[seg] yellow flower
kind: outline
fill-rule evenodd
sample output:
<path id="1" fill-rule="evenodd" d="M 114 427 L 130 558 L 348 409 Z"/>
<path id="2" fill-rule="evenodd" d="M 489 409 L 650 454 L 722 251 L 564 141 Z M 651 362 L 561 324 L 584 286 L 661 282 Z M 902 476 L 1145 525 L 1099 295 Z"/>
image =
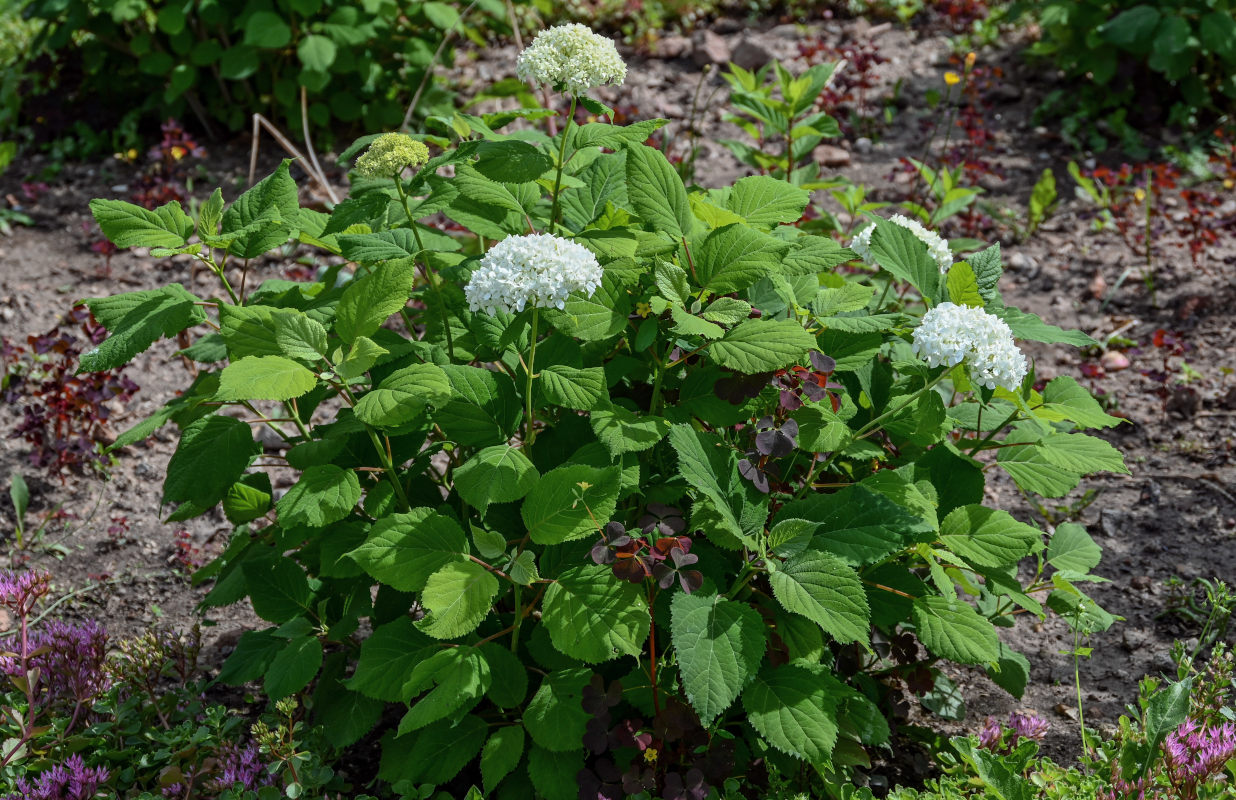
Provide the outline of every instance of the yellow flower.
<path id="1" fill-rule="evenodd" d="M 637 302 L 635 308 L 636 313 L 642 318 L 648 317 L 651 312 L 651 307 L 649 303 L 643 302 Z"/>
<path id="2" fill-rule="evenodd" d="M 1137 202 L 1143 202 L 1145 198 L 1145 191 L 1141 188 L 1137 188 L 1134 193 L 1134 196 Z"/>
<path id="3" fill-rule="evenodd" d="M 976 62 L 977 56 L 975 52 L 969 52 L 965 58 L 965 68 L 967 71 L 971 70 L 974 66 Z"/>
<path id="4" fill-rule="evenodd" d="M 187 153 L 184 147 L 177 146 L 173 146 L 170 152 L 173 158 L 178 161 L 182 159 Z"/>
<path id="5" fill-rule="evenodd" d="M 945 82 L 950 86 L 957 85 L 961 80 L 960 76 L 954 72 L 950 71 L 945 73 L 944 78 Z"/>
<path id="6" fill-rule="evenodd" d="M 1227 179 L 1222 183 L 1226 189 L 1231 189 L 1236 188 L 1236 182 L 1232 179 Z"/>
<path id="7" fill-rule="evenodd" d="M 658 749 L 650 747 L 644 751 L 643 757 L 646 763 L 655 763 L 658 758 Z"/>

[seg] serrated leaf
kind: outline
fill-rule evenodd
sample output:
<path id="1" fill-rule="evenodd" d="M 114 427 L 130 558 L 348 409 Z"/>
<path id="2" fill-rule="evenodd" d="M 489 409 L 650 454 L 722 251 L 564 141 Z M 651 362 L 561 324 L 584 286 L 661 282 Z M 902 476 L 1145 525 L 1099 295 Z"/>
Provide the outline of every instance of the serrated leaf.
<path id="1" fill-rule="evenodd" d="M 912 617 L 919 640 L 935 655 L 960 663 L 969 664 L 990 664 L 998 662 L 1000 643 L 992 623 L 977 613 L 971 606 L 960 600 L 952 600 L 939 596 L 929 596 L 914 599 Z"/>
<path id="2" fill-rule="evenodd" d="M 678 174 L 659 150 L 642 145 L 627 147 L 625 164 L 627 193 L 631 207 L 651 230 L 663 232 L 677 241 L 692 230 L 694 223 L 686 191 Z"/>
<path id="3" fill-rule="evenodd" d="M 537 374 L 541 389 L 550 403 L 571 409 L 585 411 L 594 409 L 609 397 L 602 367 L 580 368 L 554 364 L 544 368 Z"/>
<path id="4" fill-rule="evenodd" d="M 119 200 L 93 199 L 89 204 L 92 215 L 107 238 L 118 247 L 177 248 L 184 246 L 194 231 L 193 222 L 183 210 L 179 202 L 173 201 L 153 210 Z"/>
<path id="5" fill-rule="evenodd" d="M 289 641 L 273 660 L 265 674 L 264 687 L 266 695 L 274 702 L 304 689 L 317 674 L 321 667 L 323 659 L 323 651 L 321 642 L 316 636 L 303 636 Z"/>
<path id="6" fill-rule="evenodd" d="M 290 559 L 279 559 L 272 561 L 248 561 L 243 563 L 242 570 L 253 611 L 260 617 L 272 623 L 281 624 L 309 612 L 313 593 L 303 569 L 298 563 Z"/>
<path id="7" fill-rule="evenodd" d="M 771 371 L 803 362 L 809 350 L 816 345 L 815 338 L 794 320 L 773 320 L 754 319 L 744 321 L 726 333 L 722 339 L 711 344 L 707 351 L 712 360 L 722 366 L 747 374 L 754 374 Z"/>
<path id="8" fill-rule="evenodd" d="M 1069 471 L 1084 475 L 1100 471 L 1106 471 L 1124 474 L 1129 474 L 1122 455 L 1109 443 L 1096 437 L 1082 434 L 1053 433 L 1043 438 L 1036 447 L 1046 461 Z"/>
<path id="9" fill-rule="evenodd" d="M 375 579 L 400 591 L 411 592 L 423 589 L 428 578 L 445 565 L 460 561 L 468 550 L 467 537 L 457 522 L 428 508 L 418 508 L 406 513 L 398 513 L 378 520 L 371 529 L 365 543 L 350 553 L 350 557 Z"/>
<path id="10" fill-rule="evenodd" d="M 221 373 L 217 399 L 223 401 L 272 400 L 285 401 L 301 396 L 316 388 L 318 379 L 316 374 L 302 365 L 285 357 L 284 356 L 250 356 L 234 362 L 225 367 Z"/>
<path id="11" fill-rule="evenodd" d="M 498 581 L 487 569 L 472 561 L 450 562 L 430 576 L 422 592 L 422 603 L 428 615 L 417 624 L 419 629 L 437 639 L 451 639 L 460 637 L 474 630 L 488 614 L 499 589 Z"/>
<path id="12" fill-rule="evenodd" d="M 416 665 L 436 651 L 437 647 L 433 640 L 417 630 L 411 619 L 405 616 L 377 628 L 361 645 L 360 654 L 353 677 L 346 682 L 349 688 L 371 698 L 393 702 L 401 702 L 405 700 L 403 688 Z"/>
<path id="13" fill-rule="evenodd" d="M 818 766 L 828 763 L 838 736 L 837 708 L 844 689 L 835 679 L 802 666 L 789 664 L 764 669 L 743 693 L 742 699 L 750 724 L 770 744 L 779 750 Z"/>
<path id="14" fill-rule="evenodd" d="M 674 594 L 671 602 L 672 640 L 678 660 L 680 678 L 687 697 L 706 726 L 732 705 L 747 682 L 760 668 L 766 645 L 763 620 L 752 607 L 714 595 L 709 597 L 679 592 Z"/>
<path id="15" fill-rule="evenodd" d="M 493 792 L 501 780 L 513 771 L 518 765 L 523 756 L 525 740 L 524 729 L 518 725 L 510 725 L 496 729 L 486 742 L 481 752 L 480 767 L 485 793 L 489 794 Z"/>
<path id="16" fill-rule="evenodd" d="M 489 727 L 484 720 L 474 714 L 467 714 L 458 719 L 442 719 L 418 731 L 396 738 L 393 731 L 382 743 L 382 755 L 378 776 L 389 783 L 405 781 L 415 784 L 441 785 L 447 783 L 481 752 Z"/>
<path id="17" fill-rule="evenodd" d="M 369 425 L 381 428 L 397 428 L 415 419 L 427 405 L 442 406 L 452 399 L 451 385 L 444 371 L 434 364 L 414 364 L 390 374 L 375 388 L 363 395 L 353 408 L 356 418 Z"/>
<path id="18" fill-rule="evenodd" d="M 693 277 L 697 285 L 716 294 L 727 294 L 745 289 L 765 277 L 777 272 L 782 257 L 790 245 L 782 240 L 742 224 L 730 224 L 710 232 L 695 252 L 695 269 Z"/>
<path id="19" fill-rule="evenodd" d="M 556 648 L 566 655 L 587 663 L 600 663 L 623 655 L 638 656 L 649 634 L 650 622 L 648 607 L 638 586 L 617 579 L 608 567 L 589 565 L 564 570 L 546 592 L 543 603 L 543 621 Z"/>
<path id="20" fill-rule="evenodd" d="M 615 459 L 627 452 L 639 452 L 649 449 L 664 438 L 671 424 L 663 418 L 649 415 L 640 415 L 621 406 L 614 405 L 595 409 L 590 415 L 590 423 L 596 437 Z"/>
<path id="21" fill-rule="evenodd" d="M 1096 399 L 1071 376 L 1060 376 L 1051 380 L 1043 390 L 1043 405 L 1034 410 L 1039 418 L 1051 421 L 1067 420 L 1072 421 L 1085 428 L 1100 428 L 1115 427 L 1126 420 L 1106 414 Z"/>
<path id="22" fill-rule="evenodd" d="M 922 518 L 864 486 L 858 485 L 845 488 L 832 494 L 817 494 L 789 503 L 779 512 L 777 519 L 802 519 L 817 523 L 817 527 L 811 548 L 835 554 L 853 566 L 861 566 L 875 562 L 908 544 L 935 535 L 932 526 Z"/>
<path id="23" fill-rule="evenodd" d="M 490 503 L 506 503 L 521 499 L 532 489 L 540 476 L 532 463 L 519 449 L 506 445 L 497 445 L 482 449 L 454 470 L 454 486 L 463 500 L 480 511 L 483 516 Z"/>
<path id="24" fill-rule="evenodd" d="M 924 297 L 933 301 L 938 300 L 941 277 L 938 264 L 928 252 L 926 245 L 909 230 L 901 226 L 878 217 L 873 217 L 876 227 L 871 239 L 871 250 L 878 265 L 900 280 L 910 284 Z"/>
<path id="25" fill-rule="evenodd" d="M 778 224 L 792 224 L 800 219 L 810 199 L 808 192 L 783 180 L 774 179 L 768 176 L 753 176 L 739 179 L 730 190 L 727 207 L 753 225 L 773 227 Z"/>
<path id="26" fill-rule="evenodd" d="M 410 260 L 385 262 L 373 268 L 372 272 L 350 283 L 340 299 L 336 313 L 335 332 L 346 342 L 351 342 L 359 336 L 372 336 L 390 316 L 404 308 L 413 291 L 416 279 L 415 268 Z"/>
<path id="27" fill-rule="evenodd" d="M 1015 519 L 1005 511 L 989 509 L 981 505 L 968 505 L 953 509 L 941 523 L 941 542 L 953 552 L 978 566 L 998 567 L 1016 563 L 1026 556 L 1042 547 L 1040 531 Z"/>
<path id="28" fill-rule="evenodd" d="M 544 545 L 556 544 L 596 534 L 598 525 L 608 521 L 615 511 L 620 482 L 620 470 L 616 466 L 603 469 L 569 463 L 543 475 L 525 498 L 521 507 L 521 515 L 533 542 Z"/>
<path id="29" fill-rule="evenodd" d="M 319 465 L 306 468 L 300 478 L 277 503 L 276 507 L 280 522 L 286 527 L 303 526 L 321 528 L 346 518 L 361 497 L 361 488 L 356 473 L 334 465 Z"/>
<path id="30" fill-rule="evenodd" d="M 1052 344 L 1057 343 L 1069 344 L 1078 347 L 1087 347 L 1097 344 L 1095 340 L 1080 331 L 1067 331 L 1057 326 L 1043 322 L 1037 315 L 1011 307 L 994 307 L 988 310 L 1002 319 L 1010 328 L 1015 338 Z"/>
<path id="31" fill-rule="evenodd" d="M 958 262 L 949 271 L 946 282 L 949 298 L 954 304 L 978 308 L 984 308 L 985 300 L 981 294 L 976 276 L 971 266 L 965 262 Z"/>
<path id="32" fill-rule="evenodd" d="M 1090 536 L 1083 525 L 1072 523 L 1063 523 L 1058 525 L 1048 544 L 1046 559 L 1055 569 L 1087 573 L 1101 562 L 1102 549 Z"/>
<path id="33" fill-rule="evenodd" d="M 183 430 L 180 442 L 168 465 L 163 490 L 163 502 L 188 502 L 202 508 L 212 508 L 240 477 L 258 449 L 248 425 L 232 417 L 211 416 L 194 422 Z"/>
<path id="34" fill-rule="evenodd" d="M 289 358 L 315 362 L 325 355 L 327 344 L 327 331 L 321 323 L 298 311 L 286 310 L 272 316 L 275 327 L 276 342 L 283 354 Z"/>
<path id="35" fill-rule="evenodd" d="M 285 159 L 274 173 L 260 181 L 240 196 L 223 214 L 221 220 L 221 237 L 230 241 L 227 250 L 234 256 L 244 259 L 254 258 L 285 242 L 295 234 L 299 226 L 299 207 L 297 187 L 289 172 L 290 159 Z"/>
<path id="36" fill-rule="evenodd" d="M 160 338 L 174 336 L 183 330 L 206 320 L 204 312 L 196 305 L 198 298 L 188 292 L 177 282 L 160 289 L 120 294 L 109 297 L 86 300 L 85 303 L 98 322 L 110 332 L 110 336 L 80 357 L 78 372 L 107 370 L 124 365 Z"/>
<path id="37" fill-rule="evenodd" d="M 816 551 L 806 551 L 788 559 L 768 577 L 775 597 L 784 608 L 814 621 L 840 643 L 867 642 L 869 638 L 870 611 L 863 586 L 856 572 L 836 556 Z"/>
<path id="38" fill-rule="evenodd" d="M 586 668 L 572 668 L 553 671 L 544 678 L 537 692 L 525 708 L 523 717 L 524 725 L 534 742 L 546 750 L 553 752 L 576 751 L 580 750 L 587 723 L 592 718 L 582 707 L 583 691 L 590 681 L 593 670 Z"/>
<path id="39" fill-rule="evenodd" d="M 449 717 L 457 718 L 461 711 L 465 712 L 478 703 L 492 682 L 489 664 L 476 647 L 461 646 L 440 650 L 416 665 L 402 688 L 403 700 L 408 701 L 429 689 L 425 694 L 414 702 L 401 720 L 397 730 L 397 737 L 419 729 L 439 720 Z"/>
<path id="40" fill-rule="evenodd" d="M 522 407 L 512 379 L 507 375 L 477 367 L 458 365 L 446 365 L 442 368 L 451 387 L 452 399 L 434 412 L 434 421 L 442 427 L 447 436 L 463 445 L 478 446 L 503 443 L 512 436 L 522 416 Z"/>

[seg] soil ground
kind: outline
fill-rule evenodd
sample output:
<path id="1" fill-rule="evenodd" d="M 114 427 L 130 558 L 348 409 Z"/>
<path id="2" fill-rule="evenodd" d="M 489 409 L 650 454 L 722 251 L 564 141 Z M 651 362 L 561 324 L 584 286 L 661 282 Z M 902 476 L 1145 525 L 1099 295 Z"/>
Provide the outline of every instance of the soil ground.
<path id="1" fill-rule="evenodd" d="M 1094 231 L 1088 205 L 1075 197 L 1063 166 L 1075 154 L 1051 131 L 1031 123 L 1032 112 L 1049 87 L 1010 50 L 980 52 L 980 64 L 1002 66 L 1006 78 L 987 93 L 993 160 L 1004 177 L 985 180 L 983 202 L 1023 220 L 1031 188 L 1044 166 L 1054 167 L 1062 193 L 1060 208 L 1025 242 L 1000 228 L 1006 271 L 1001 287 L 1006 302 L 1103 340 L 1114 332 L 1127 341 L 1128 368 L 1102 370 L 1097 352 L 1085 354 L 1064 346 L 1030 345 L 1039 376 L 1073 375 L 1104 397 L 1130 422 L 1104 435 L 1125 453 L 1131 474 L 1088 477 L 1074 496 L 1050 503 L 1053 514 L 1082 521 L 1105 550 L 1098 572 L 1112 582 L 1094 586 L 1094 599 L 1126 620 L 1090 640 L 1094 654 L 1079 665 L 1086 721 L 1101 728 L 1113 725 L 1145 674 L 1172 674 L 1171 643 L 1198 635 L 1196 625 L 1162 615 L 1170 595 L 1165 581 L 1236 576 L 1236 503 L 1231 446 L 1236 429 L 1236 354 L 1232 342 L 1236 229 L 1210 252 L 1207 269 L 1194 268 L 1186 251 L 1165 242 L 1155 260 L 1153 296 L 1138 281 L 1142 262 L 1110 231 Z M 20 439 L 0 438 L 0 476 L 20 469 L 31 485 L 33 518 L 59 507 L 73 516 L 50 527 L 44 541 L 64 546 L 64 554 L 8 548 L 13 561 L 48 565 L 65 591 L 99 584 L 73 599 L 70 613 L 102 619 L 117 637 L 137 633 L 156 623 L 183 629 L 198 619 L 193 608 L 203 593 L 188 584 L 174 533 L 181 529 L 206 557 L 221 544 L 230 526 L 218 515 L 179 524 L 161 522 L 161 478 L 176 439 L 165 430 L 144 445 L 121 451 L 104 480 L 80 474 L 49 478 L 26 465 L 27 447 Z M 91 197 L 126 197 L 137 168 L 111 159 L 66 167 L 37 200 L 21 201 L 34 223 L 0 239 L 0 334 L 16 341 L 51 328 L 75 299 L 179 282 L 205 290 L 207 274 L 190 275 L 188 262 L 115 254 L 106 273 L 104 257 L 89 249 L 97 237 L 86 206 Z M 808 34 L 831 44 L 871 39 L 890 60 L 877 69 L 880 86 L 871 96 L 897 94 L 892 121 L 866 137 L 834 141 L 835 172 L 870 186 L 876 199 L 895 200 L 905 188 L 889 178 L 902 155 L 922 153 L 929 112 L 921 99 L 929 88 L 941 88 L 951 49 L 946 36 L 854 22 L 754 28 L 723 19 L 713 28 L 735 52 L 794 60 Z M 1052 722 L 1045 752 L 1068 761 L 1077 753 L 1076 710 L 1071 635 L 1059 618 L 1003 631 L 1007 643 L 1025 654 L 1034 666 L 1029 692 L 1021 700 L 1011 698 L 978 671 L 953 670 L 967 697 L 968 715 L 956 723 L 931 722 L 947 732 L 976 731 L 988 715 L 1003 717 L 1012 709 L 1032 710 Z M 607 95 L 634 118 L 667 117 L 681 144 L 701 73 L 686 42 L 670 39 L 661 50 L 683 49 L 677 59 L 632 55 L 627 85 Z M 131 403 L 116 409 L 111 424 L 116 434 L 148 415 L 189 380 L 169 341 L 140 356 L 126 374 L 142 388 Z M 715 139 L 739 137 L 738 129 L 721 120 L 727 90 L 715 69 L 700 94 L 698 183 L 717 186 L 748 173 Z M 248 142 L 211 143 L 195 193 L 220 184 L 229 200 L 244 188 Z M 204 636 L 207 663 L 220 662 L 241 631 L 258 623 L 245 607 L 211 610 Z M 460 75 L 479 86 L 509 75 L 516 50 L 506 46 L 460 62 Z M 990 502 L 1024 519 L 1044 519 L 1009 481 L 992 480 Z M 47 165 L 37 155 L 0 178 L 0 197 L 22 197 L 20 180 Z M 1187 349 L 1166 362 L 1151 340 L 1158 329 L 1167 331 Z M 284 275 L 287 263 L 259 264 L 249 281 Z M 107 532 L 114 516 L 127 516 L 129 529 L 121 538 Z M 0 431 L 11 430 L 19 410 L 0 407 Z M 12 530 L 12 507 L 0 504 L 0 531 Z M 262 166 L 271 167 L 282 154 L 265 145 Z"/>

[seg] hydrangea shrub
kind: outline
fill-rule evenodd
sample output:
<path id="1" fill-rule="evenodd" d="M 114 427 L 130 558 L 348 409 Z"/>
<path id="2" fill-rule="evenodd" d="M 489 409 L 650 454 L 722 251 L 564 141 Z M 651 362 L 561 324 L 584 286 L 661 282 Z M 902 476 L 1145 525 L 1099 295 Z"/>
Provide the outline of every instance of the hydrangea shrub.
<path id="1" fill-rule="evenodd" d="M 260 682 L 271 700 L 302 693 L 337 747 L 371 736 L 393 703 L 400 722 L 383 730 L 380 776 L 398 791 L 470 780 L 487 796 L 576 798 L 579 788 L 693 798 L 740 776 L 758 788 L 760 764 L 836 782 L 890 736 L 885 718 L 901 694 L 929 692 L 940 660 L 979 665 L 1012 694 L 1023 692 L 1030 663 L 1001 642 L 996 628 L 1054 609 L 1099 628 L 1113 620 L 1081 591 L 1101 551 L 1078 524 L 1046 532 L 982 504 L 988 474 L 1001 470 L 1026 491 L 1059 498 L 1095 470 L 1124 471 L 1120 453 L 1084 430 L 1118 424 L 1072 377 L 1039 382 L 1013 339 L 1082 346 L 1091 340 L 1002 303 L 998 245 L 942 272 L 921 231 L 873 218 L 867 265 L 839 243 L 798 229 L 809 193 L 765 175 L 715 190 L 686 187 L 663 155 L 643 143 L 663 122 L 564 124 L 555 137 L 512 122 L 550 112 L 459 114 L 461 136 L 422 163 L 404 143 L 357 163 L 397 164 L 398 174 L 357 170 L 349 197 L 328 214 L 300 207 L 287 163 L 228 205 L 217 190 L 194 221 L 175 203 L 150 212 L 110 199 L 91 203 L 97 221 L 116 245 L 192 255 L 220 278 L 219 294 L 200 298 L 179 285 L 86 301 L 111 336 L 83 358 L 83 369 L 110 369 L 182 330 L 195 340 L 184 352 L 204 365 L 198 380 L 115 443 L 131 446 L 170 422 L 181 431 L 163 493 L 178 519 L 220 508 L 235 527 L 225 552 L 200 572 L 210 607 L 248 601 L 269 627 L 245 633 L 220 678 Z M 578 33 L 538 37 L 596 51 L 525 58 L 527 75 L 604 112 L 586 89 L 616 80 L 610 44 Z M 226 275 L 291 240 L 331 263 L 312 284 L 270 279 L 246 292 Z M 264 455 L 252 432 L 263 424 L 289 443 L 282 455 Z M 296 477 L 285 495 L 272 490 L 271 465 Z"/>

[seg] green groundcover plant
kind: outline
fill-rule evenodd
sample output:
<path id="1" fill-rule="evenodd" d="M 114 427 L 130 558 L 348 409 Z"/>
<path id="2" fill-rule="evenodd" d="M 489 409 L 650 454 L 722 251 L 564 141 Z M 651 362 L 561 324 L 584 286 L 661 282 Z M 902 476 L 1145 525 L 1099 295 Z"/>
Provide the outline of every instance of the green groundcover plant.
<path id="1" fill-rule="evenodd" d="M 1082 430 L 1117 425 L 1072 377 L 1040 383 L 1013 338 L 1081 346 L 1092 341 L 1002 303 L 998 246 L 954 264 L 933 233 L 905 220 L 874 219 L 853 249 L 797 228 L 810 194 L 781 180 L 757 175 L 720 189 L 687 188 L 662 153 L 643 143 L 663 122 L 571 124 L 576 104 L 607 113 L 587 91 L 626 75 L 612 44 L 578 25 L 544 31 L 519 58 L 519 77 L 568 93 L 572 107 L 553 138 L 536 127 L 554 112 L 538 109 L 456 117 L 463 130 L 431 157 L 426 144 L 398 133 L 363 139 L 343 157 L 357 159 L 350 196 L 328 213 L 302 208 L 287 162 L 228 206 L 217 190 L 194 221 L 175 203 L 150 211 L 112 199 L 92 202 L 95 218 L 117 247 L 147 247 L 154 258 L 186 253 L 220 277 L 220 297 L 200 298 L 179 285 L 85 301 L 111 336 L 81 358 L 82 370 L 111 369 L 182 330 L 197 338 L 182 353 L 204 365 L 193 384 L 115 443 L 132 446 L 170 421 L 181 433 L 163 488 L 178 520 L 220 508 L 235 527 L 225 551 L 196 577 L 211 584 L 206 607 L 249 601 L 269 627 L 246 633 L 219 676 L 230 683 L 260 681 L 270 701 L 300 693 L 336 747 L 381 737 L 380 778 L 402 794 L 434 786 L 501 797 L 695 797 L 758 790 L 772 773 L 835 788 L 889 738 L 888 712 L 902 691 L 928 692 L 940 660 L 979 665 L 1011 693 L 1023 691 L 1030 664 L 998 639 L 997 628 L 1052 608 L 1093 629 L 1113 620 L 1081 592 L 1101 551 L 1078 524 L 1047 533 L 982 504 L 988 473 L 1003 471 L 1025 491 L 1058 498 L 1091 472 L 1125 470 L 1118 451 Z M 228 280 L 293 239 L 327 262 L 317 282 Z M 282 455 L 263 453 L 252 432 L 270 426 L 290 445 Z M 285 494 L 274 491 L 271 474 L 293 480 Z"/>

